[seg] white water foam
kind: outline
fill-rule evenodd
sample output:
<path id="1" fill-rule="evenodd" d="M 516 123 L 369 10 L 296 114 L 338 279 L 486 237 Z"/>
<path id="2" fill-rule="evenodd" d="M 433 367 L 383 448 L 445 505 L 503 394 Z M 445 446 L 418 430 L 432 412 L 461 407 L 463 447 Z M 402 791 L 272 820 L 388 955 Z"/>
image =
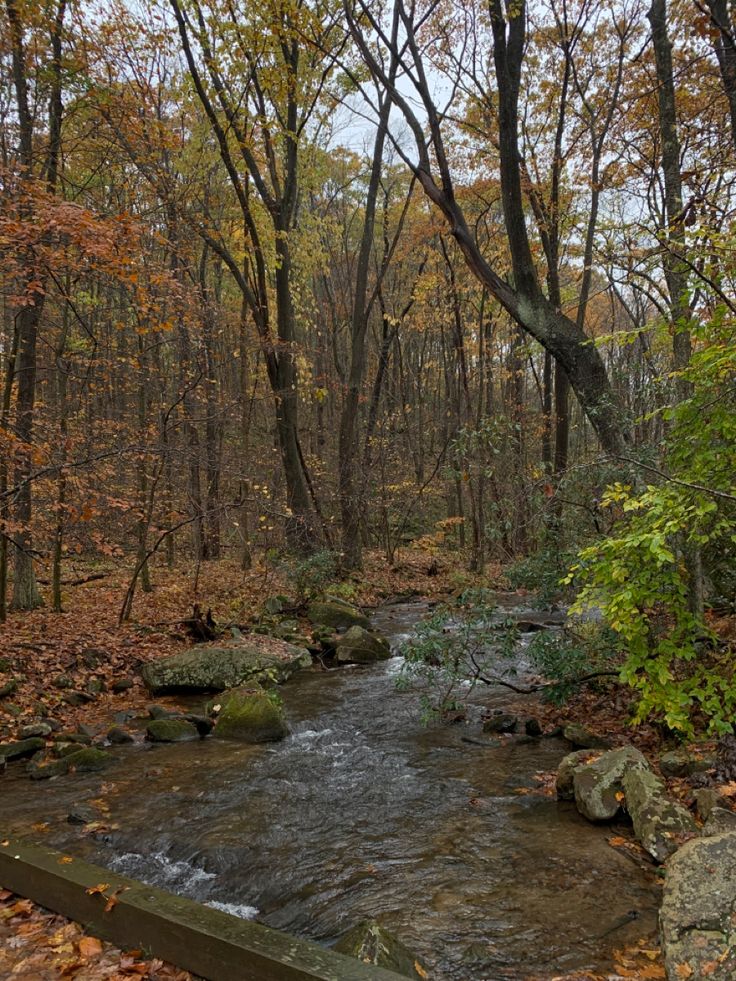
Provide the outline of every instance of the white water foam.
<path id="1" fill-rule="evenodd" d="M 242 919 L 251 920 L 255 918 L 259 911 L 256 907 L 243 904 L 226 903 L 213 900 L 209 900 L 204 903 L 206 905 Z"/>

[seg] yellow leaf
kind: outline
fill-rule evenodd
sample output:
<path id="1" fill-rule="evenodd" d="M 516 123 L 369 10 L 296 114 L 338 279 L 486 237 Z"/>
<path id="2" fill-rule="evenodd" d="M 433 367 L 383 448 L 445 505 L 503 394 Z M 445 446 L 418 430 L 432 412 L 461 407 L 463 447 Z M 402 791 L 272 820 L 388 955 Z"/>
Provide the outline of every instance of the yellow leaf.
<path id="1" fill-rule="evenodd" d="M 417 960 L 415 960 L 414 965 L 414 969 L 419 977 L 426 980 L 429 976 L 427 972 Z"/>
<path id="2" fill-rule="evenodd" d="M 86 892 L 89 895 L 99 894 L 103 894 L 106 889 L 110 887 L 108 883 L 100 883 L 96 885 L 87 889 Z"/>
<path id="3" fill-rule="evenodd" d="M 62 856 L 59 860 L 59 864 L 63 864 L 65 865 L 70 864 L 73 862 L 73 858 L 69 856 Z"/>

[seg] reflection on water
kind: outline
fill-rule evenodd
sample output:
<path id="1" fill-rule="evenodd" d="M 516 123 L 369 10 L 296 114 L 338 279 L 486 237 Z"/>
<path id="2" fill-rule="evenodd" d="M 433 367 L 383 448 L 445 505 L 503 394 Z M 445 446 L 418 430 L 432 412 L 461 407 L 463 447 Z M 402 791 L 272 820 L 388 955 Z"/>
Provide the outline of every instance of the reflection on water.
<path id="1" fill-rule="evenodd" d="M 21 830 L 38 821 L 49 821 L 49 844 L 244 917 L 328 943 L 360 918 L 377 917 L 433 967 L 432 978 L 465 981 L 548 977 L 573 969 L 608 969 L 612 950 L 656 931 L 657 890 L 652 880 L 606 842 L 611 829 L 594 827 L 579 817 L 573 806 L 527 792 L 536 772 L 554 769 L 567 748 L 555 739 L 488 749 L 461 742 L 463 727 L 421 727 L 413 695 L 395 690 L 396 660 L 365 669 L 307 673 L 281 689 L 292 734 L 280 744 L 254 747 L 216 742 L 115 750 L 118 763 L 103 775 L 67 776 L 42 787 L 14 774 L 3 779 L 0 820 L 10 830 Z M 110 808 L 110 831 L 89 835 L 64 821 L 71 803 L 102 796 Z M 410 604 L 382 609 L 375 617 L 375 625 L 395 639 L 406 637 L 425 607 Z M 481 692 L 485 705 L 503 707 L 502 692 Z"/>

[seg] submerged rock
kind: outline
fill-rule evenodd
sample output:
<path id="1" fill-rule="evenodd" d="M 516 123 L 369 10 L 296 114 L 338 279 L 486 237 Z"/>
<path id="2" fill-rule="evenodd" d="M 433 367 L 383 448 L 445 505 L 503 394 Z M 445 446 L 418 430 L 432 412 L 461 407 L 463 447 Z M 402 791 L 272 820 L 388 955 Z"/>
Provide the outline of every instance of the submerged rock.
<path id="1" fill-rule="evenodd" d="M 27 772 L 32 780 L 42 780 L 66 774 L 69 769 L 69 764 L 68 759 L 45 760 L 32 760 L 28 762 Z"/>
<path id="2" fill-rule="evenodd" d="M 312 624 L 336 628 L 348 628 L 355 626 L 366 628 L 370 625 L 368 619 L 361 610 L 351 604 L 336 598 L 327 598 L 327 599 L 310 603 L 307 612 L 308 618 Z"/>
<path id="3" fill-rule="evenodd" d="M 195 726 L 182 719 L 155 719 L 146 725 L 146 739 L 151 742 L 168 743 L 175 743 L 195 740 L 200 738 L 199 732 Z"/>
<path id="4" fill-rule="evenodd" d="M 736 831 L 715 836 L 691 840 L 681 847 L 668 861 L 660 917 L 662 945 L 668 980 L 675 981 L 685 978 L 713 981 L 732 981 L 736 976 L 736 939 L 734 928 L 734 913 L 736 909 Z"/>
<path id="5" fill-rule="evenodd" d="M 67 764 L 69 768 L 79 772 L 96 772 L 105 769 L 111 762 L 111 757 L 107 752 L 93 747 L 87 747 L 80 749 L 74 753 L 65 757 L 63 761 Z"/>
<path id="6" fill-rule="evenodd" d="M 613 819 L 620 809 L 624 799 L 623 786 L 623 776 L 632 769 L 648 770 L 648 764 L 641 752 L 631 745 L 619 749 L 606 752 L 593 762 L 585 763 L 575 768 L 573 776 L 574 795 L 577 807 L 582 815 L 592 821 L 604 821 Z"/>
<path id="7" fill-rule="evenodd" d="M 625 796 L 626 808 L 632 820 L 635 835 L 644 848 L 656 862 L 662 863 L 678 849 L 677 836 L 696 832 L 695 821 L 686 809 L 668 797 L 663 781 L 648 769 L 632 768 L 623 775 L 623 792 Z"/>
<path id="8" fill-rule="evenodd" d="M 390 658 L 391 654 L 390 644 L 385 638 L 378 634 L 369 631 L 360 626 L 352 626 L 340 637 L 335 641 L 336 656 L 339 663 L 352 663 L 356 664 L 367 663 Z"/>
<path id="9" fill-rule="evenodd" d="M 288 731 L 280 705 L 266 691 L 250 688 L 237 688 L 223 694 L 219 701 L 221 707 L 214 733 L 215 737 L 238 740 L 250 743 L 259 743 L 277 741 L 285 737 Z"/>
<path id="10" fill-rule="evenodd" d="M 197 645 L 184 651 L 146 664 L 142 670 L 142 679 L 151 693 L 219 691 L 254 682 L 280 684 L 298 670 L 311 665 L 311 655 L 305 650 L 275 638 L 258 635 L 250 635 L 218 643 Z"/>
<path id="11" fill-rule="evenodd" d="M 334 949 L 338 952 L 357 959 L 366 964 L 383 968 L 409 978 L 428 978 L 428 972 L 411 951 L 388 931 L 374 921 L 365 921 L 353 927 L 337 941 Z"/>
<path id="12" fill-rule="evenodd" d="M 505 713 L 498 713 L 485 720 L 482 727 L 484 732 L 495 733 L 512 733 L 517 729 L 518 723 L 518 717 L 514 715 Z"/>
<path id="13" fill-rule="evenodd" d="M 107 733 L 107 738 L 110 743 L 118 745 L 128 744 L 134 742 L 133 736 L 126 730 L 119 726 L 112 726 Z"/>

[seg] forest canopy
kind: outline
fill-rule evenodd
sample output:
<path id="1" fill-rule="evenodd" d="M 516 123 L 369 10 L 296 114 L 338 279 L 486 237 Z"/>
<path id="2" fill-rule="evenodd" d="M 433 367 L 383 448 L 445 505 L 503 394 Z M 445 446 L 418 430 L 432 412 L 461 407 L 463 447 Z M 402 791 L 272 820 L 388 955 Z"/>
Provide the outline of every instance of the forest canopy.
<path id="1" fill-rule="evenodd" d="M 119 616 L 130 619 L 136 595 L 173 567 L 235 558 L 244 570 L 270 553 L 328 557 L 343 573 L 361 569 L 365 549 L 382 549 L 388 563 L 409 542 L 435 557 L 456 551 L 478 576 L 492 563 L 555 589 L 565 577 L 580 590 L 579 605 L 601 609 L 627 657 L 622 676 L 640 695 L 639 712 L 687 732 L 697 715 L 722 730 L 736 703 L 729 658 L 713 637 L 706 610 L 733 611 L 736 474 L 734 193 L 736 134 L 736 24 L 728 0 L 462 0 L 261 0 L 106 0 L 3 0 L 0 22 L 0 291 L 0 617 L 47 602 L 61 611 L 63 571 L 81 564 L 123 564 L 131 573 Z"/>

